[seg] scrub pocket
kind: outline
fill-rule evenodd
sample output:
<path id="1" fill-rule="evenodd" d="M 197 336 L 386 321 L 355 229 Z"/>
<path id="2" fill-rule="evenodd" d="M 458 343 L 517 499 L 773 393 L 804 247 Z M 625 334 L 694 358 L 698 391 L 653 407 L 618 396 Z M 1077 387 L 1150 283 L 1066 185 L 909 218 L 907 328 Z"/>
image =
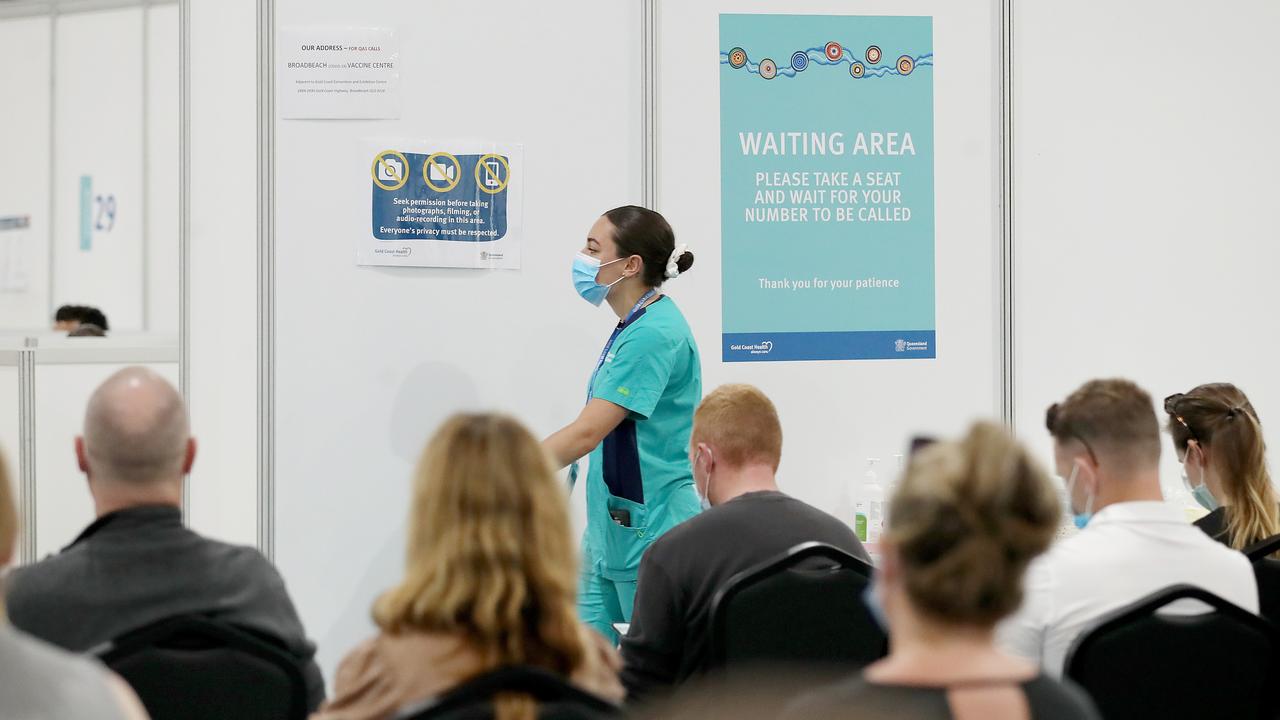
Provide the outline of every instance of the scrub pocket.
<path id="1" fill-rule="evenodd" d="M 604 523 L 604 564 L 605 576 L 612 580 L 626 581 L 633 580 L 636 576 L 642 555 L 654 538 L 649 529 L 648 509 L 645 505 L 607 493 L 605 502 L 609 511 L 620 510 L 630 513 L 630 527 L 621 526 L 610 517 Z"/>

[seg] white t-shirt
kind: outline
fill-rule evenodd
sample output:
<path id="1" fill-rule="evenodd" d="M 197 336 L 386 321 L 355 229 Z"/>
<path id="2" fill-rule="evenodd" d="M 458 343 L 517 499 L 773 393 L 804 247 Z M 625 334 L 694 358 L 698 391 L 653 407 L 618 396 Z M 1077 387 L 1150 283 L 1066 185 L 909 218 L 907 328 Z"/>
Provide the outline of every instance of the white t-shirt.
<path id="1" fill-rule="evenodd" d="M 1256 614 L 1259 608 L 1258 591 L 1251 564 L 1244 555 L 1213 540 L 1192 524 L 1175 508 L 1163 502 L 1129 502 L 1110 505 L 1098 512 L 1079 534 L 1055 544 L 1046 554 L 1032 563 L 1024 580 L 1024 603 L 1018 612 L 997 627 L 997 640 L 1005 649 L 1040 663 L 1047 675 L 1062 677 L 1066 655 L 1076 638 L 1099 618 L 1168 586 L 1185 583 L 1198 586 Z M 1207 611 L 1205 604 L 1189 599 L 1169 605 L 1169 612 L 1192 614 Z"/>
<path id="2" fill-rule="evenodd" d="M 123 720 L 134 715 L 126 715 L 121 706 L 122 700 L 110 687 L 108 671 L 95 660 L 75 655 L 24 634 L 0 618 L 0 718 L 30 720 Z"/>

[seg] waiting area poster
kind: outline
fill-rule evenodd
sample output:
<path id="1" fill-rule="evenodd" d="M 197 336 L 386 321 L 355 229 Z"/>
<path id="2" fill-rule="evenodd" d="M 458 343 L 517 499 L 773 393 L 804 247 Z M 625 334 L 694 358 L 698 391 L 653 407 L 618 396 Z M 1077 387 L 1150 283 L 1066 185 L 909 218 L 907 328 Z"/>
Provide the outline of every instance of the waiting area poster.
<path id="1" fill-rule="evenodd" d="M 723 276 L 723 358 L 725 362 L 935 358 L 934 169 L 932 17 L 828 16 L 725 14 L 720 16 L 721 181 Z"/>

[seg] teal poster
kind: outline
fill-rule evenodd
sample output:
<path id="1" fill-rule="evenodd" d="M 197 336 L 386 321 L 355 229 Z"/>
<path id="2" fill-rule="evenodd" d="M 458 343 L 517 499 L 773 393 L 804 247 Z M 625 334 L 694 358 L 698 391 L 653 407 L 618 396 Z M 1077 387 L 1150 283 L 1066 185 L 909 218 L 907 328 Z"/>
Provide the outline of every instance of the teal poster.
<path id="1" fill-rule="evenodd" d="M 721 176 L 723 279 L 723 358 L 725 362 L 935 358 L 934 169 L 932 17 L 760 15 L 725 14 L 720 19 Z"/>

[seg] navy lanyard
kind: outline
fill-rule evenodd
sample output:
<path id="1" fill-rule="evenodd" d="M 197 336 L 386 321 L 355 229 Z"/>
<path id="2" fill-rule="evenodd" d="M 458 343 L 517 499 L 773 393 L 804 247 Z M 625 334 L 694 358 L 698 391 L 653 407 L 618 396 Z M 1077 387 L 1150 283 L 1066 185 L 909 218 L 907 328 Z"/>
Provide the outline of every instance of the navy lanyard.
<path id="1" fill-rule="evenodd" d="M 622 331 L 649 300 L 656 295 L 656 289 L 651 288 L 639 298 L 637 302 L 623 320 L 619 322 L 617 326 L 611 334 L 602 351 L 590 378 L 587 390 L 587 404 L 592 400 L 595 381 L 615 341 Z"/>

